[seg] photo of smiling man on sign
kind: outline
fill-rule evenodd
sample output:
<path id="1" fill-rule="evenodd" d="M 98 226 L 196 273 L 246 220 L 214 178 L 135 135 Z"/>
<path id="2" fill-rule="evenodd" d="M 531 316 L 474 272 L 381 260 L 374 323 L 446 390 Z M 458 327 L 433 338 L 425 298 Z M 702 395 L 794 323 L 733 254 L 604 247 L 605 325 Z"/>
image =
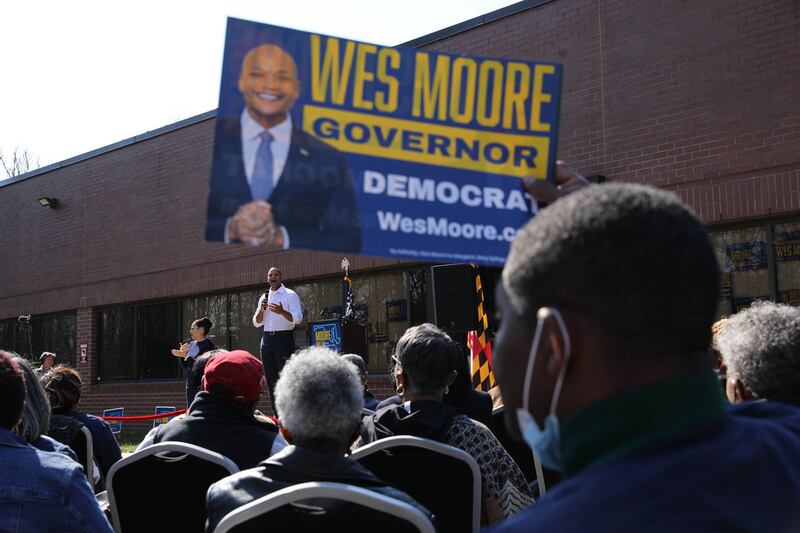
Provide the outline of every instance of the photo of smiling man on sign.
<path id="1" fill-rule="evenodd" d="M 360 247 L 360 222 L 350 175 L 344 155 L 294 126 L 290 112 L 301 91 L 294 60 L 286 51 L 274 44 L 263 44 L 250 49 L 243 59 L 238 84 L 245 106 L 240 116 L 233 119 L 218 119 L 206 234 L 208 240 L 222 240 L 277 248 L 320 246 L 321 235 L 331 249 L 357 251 Z"/>

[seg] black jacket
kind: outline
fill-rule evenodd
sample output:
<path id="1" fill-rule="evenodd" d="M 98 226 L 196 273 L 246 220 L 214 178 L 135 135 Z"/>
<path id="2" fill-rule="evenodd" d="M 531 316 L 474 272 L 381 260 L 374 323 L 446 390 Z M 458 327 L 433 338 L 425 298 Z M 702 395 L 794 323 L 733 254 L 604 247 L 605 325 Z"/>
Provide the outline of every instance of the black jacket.
<path id="1" fill-rule="evenodd" d="M 206 391 L 202 391 L 197 394 L 185 417 L 160 426 L 156 431 L 153 442 L 179 441 L 197 445 L 224 455 L 233 461 L 240 469 L 251 468 L 270 456 L 272 445 L 278 433 L 277 425 L 259 421 L 241 405 L 229 400 L 214 395 Z"/>
<path id="2" fill-rule="evenodd" d="M 453 406 L 457 412 L 478 421 L 490 428 L 493 426 L 492 419 L 493 404 L 491 396 L 485 392 L 470 389 L 459 396 L 454 398 L 445 397 L 444 402 Z M 384 407 L 391 405 L 400 405 L 403 403 L 400 396 L 395 395 L 381 401 L 374 410 L 377 411 Z"/>
<path id="3" fill-rule="evenodd" d="M 225 515 L 237 508 L 256 499 L 286 487 L 307 482 L 334 482 L 359 486 L 413 505 L 430 517 L 430 512 L 405 493 L 389 486 L 361 465 L 348 457 L 340 457 L 318 453 L 308 449 L 294 446 L 289 446 L 253 468 L 227 477 L 213 484 L 209 489 L 207 497 L 208 521 L 206 527 L 206 532 L 211 532 Z M 329 510 L 333 504 L 329 500 L 314 501 L 315 506 Z"/>
<path id="4" fill-rule="evenodd" d="M 367 443 L 383 438 L 396 435 L 409 435 L 444 442 L 446 434 L 454 418 L 459 414 L 453 406 L 438 401 L 421 401 L 411 403 L 411 412 L 406 411 L 402 404 L 390 404 L 381 408 L 374 414 L 363 418 L 362 442 Z"/>

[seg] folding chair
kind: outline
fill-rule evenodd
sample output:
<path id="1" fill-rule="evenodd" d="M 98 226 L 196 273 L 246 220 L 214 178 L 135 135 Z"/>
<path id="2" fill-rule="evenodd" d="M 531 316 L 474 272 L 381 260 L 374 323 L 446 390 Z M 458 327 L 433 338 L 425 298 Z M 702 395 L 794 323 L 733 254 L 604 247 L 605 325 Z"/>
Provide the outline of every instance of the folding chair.
<path id="1" fill-rule="evenodd" d="M 391 486 L 405 492 L 430 510 L 434 515 L 438 530 L 448 532 L 477 532 L 480 527 L 481 501 L 481 477 L 479 468 L 474 458 L 462 450 L 436 441 L 412 436 L 394 436 L 378 440 L 354 451 L 350 456 Z"/>
<path id="2" fill-rule="evenodd" d="M 263 531 L 285 531 L 295 533 L 326 531 L 340 531 L 374 533 L 435 533 L 434 525 L 425 514 L 410 504 L 364 488 L 345 484 L 325 482 L 310 482 L 287 487 L 249 503 L 227 514 L 215 528 L 214 533 L 239 533 Z"/>
<path id="3" fill-rule="evenodd" d="M 500 406 L 492 410 L 493 432 L 499 441 L 521 469 L 527 480 L 532 486 L 535 480 L 538 488 L 537 499 L 546 493 L 546 487 L 545 478 L 541 464 L 539 460 L 529 447 L 523 443 L 518 442 L 511 437 L 506 426 L 504 415 L 505 406 Z"/>
<path id="4" fill-rule="evenodd" d="M 203 531 L 206 518 L 205 502 L 207 490 L 211 484 L 238 471 L 236 464 L 220 454 L 191 444 L 179 442 L 165 442 L 148 447 L 118 461 L 108 470 L 107 489 L 114 529 L 117 533 L 151 531 Z"/>
<path id="5" fill-rule="evenodd" d="M 66 415 L 51 415 L 49 436 L 69 446 L 75 453 L 82 467 L 90 485 L 94 492 L 95 486 L 93 472 L 94 468 L 93 447 L 93 441 L 90 430 L 81 422 L 73 418 Z"/>

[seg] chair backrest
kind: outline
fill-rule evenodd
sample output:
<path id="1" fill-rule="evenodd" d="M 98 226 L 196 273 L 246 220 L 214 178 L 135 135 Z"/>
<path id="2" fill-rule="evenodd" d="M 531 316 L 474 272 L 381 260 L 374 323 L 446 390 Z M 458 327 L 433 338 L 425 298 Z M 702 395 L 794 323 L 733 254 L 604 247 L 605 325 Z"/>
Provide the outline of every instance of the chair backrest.
<path id="1" fill-rule="evenodd" d="M 93 442 L 90 430 L 84 424 L 78 420 L 69 416 L 61 414 L 53 414 L 50 420 L 50 429 L 47 435 L 62 443 L 68 445 L 75 453 L 93 490 L 95 487 L 93 475 L 94 460 L 93 459 Z"/>
<path id="2" fill-rule="evenodd" d="M 528 446 L 513 439 L 507 429 L 504 414 L 505 406 L 500 406 L 493 409 L 492 414 L 493 432 L 503 446 L 522 471 L 529 483 L 536 481 L 538 486 L 538 490 L 537 499 L 546 493 L 546 487 L 545 478 L 540 461 Z"/>
<path id="3" fill-rule="evenodd" d="M 477 532 L 480 527 L 481 501 L 481 477 L 478 465 L 474 458 L 462 450 L 433 440 L 410 436 L 393 436 L 378 440 L 354 451 L 350 456 L 391 486 L 407 493 L 433 513 L 439 531 Z"/>
<path id="4" fill-rule="evenodd" d="M 192 444 L 177 442 L 164 442 L 148 447 L 122 459 L 113 465 L 109 471 L 106 483 L 114 528 L 117 533 L 154 530 L 165 531 L 202 531 L 205 525 L 206 515 L 205 500 L 207 490 L 211 484 L 238 471 L 236 464 L 222 455 Z"/>
<path id="5" fill-rule="evenodd" d="M 78 457 L 80 463 L 83 467 L 89 482 L 90 486 L 94 491 L 95 486 L 94 479 L 93 439 L 90 431 L 84 424 L 80 429 L 79 435 L 82 435 L 82 446 L 78 446 L 79 449 L 73 448 Z"/>
<path id="6" fill-rule="evenodd" d="M 410 504 L 364 488 L 345 484 L 325 482 L 310 482 L 287 487 L 251 502 L 227 514 L 215 528 L 214 533 L 242 533 L 252 531 L 290 531 L 294 533 L 330 531 L 397 533 L 435 533 L 434 526 L 425 514 Z"/>

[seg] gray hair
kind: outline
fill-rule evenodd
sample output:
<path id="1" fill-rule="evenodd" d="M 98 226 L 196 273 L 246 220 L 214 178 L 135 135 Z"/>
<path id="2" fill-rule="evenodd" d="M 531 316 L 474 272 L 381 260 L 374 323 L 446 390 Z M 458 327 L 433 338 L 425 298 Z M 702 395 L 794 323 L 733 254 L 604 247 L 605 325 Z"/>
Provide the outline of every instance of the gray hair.
<path id="1" fill-rule="evenodd" d="M 49 430 L 51 408 L 48 398 L 35 373 L 25 359 L 15 355 L 13 359 L 22 371 L 25 380 L 26 390 L 25 402 L 21 419 L 14 431 L 21 439 L 29 443 L 36 441 L 42 434 L 46 434 Z"/>
<path id="2" fill-rule="evenodd" d="M 750 307 L 730 317 L 719 333 L 717 344 L 727 367 L 758 398 L 796 404 L 800 404 L 800 309 L 787 305 L 764 301 L 753 302 Z"/>
<path id="3" fill-rule="evenodd" d="M 281 424 L 291 435 L 294 444 L 317 451 L 326 452 L 348 445 L 360 421 L 363 402 L 363 388 L 355 367 L 332 350 L 322 347 L 309 347 L 293 355 L 283 368 L 275 388 L 275 402 Z"/>

